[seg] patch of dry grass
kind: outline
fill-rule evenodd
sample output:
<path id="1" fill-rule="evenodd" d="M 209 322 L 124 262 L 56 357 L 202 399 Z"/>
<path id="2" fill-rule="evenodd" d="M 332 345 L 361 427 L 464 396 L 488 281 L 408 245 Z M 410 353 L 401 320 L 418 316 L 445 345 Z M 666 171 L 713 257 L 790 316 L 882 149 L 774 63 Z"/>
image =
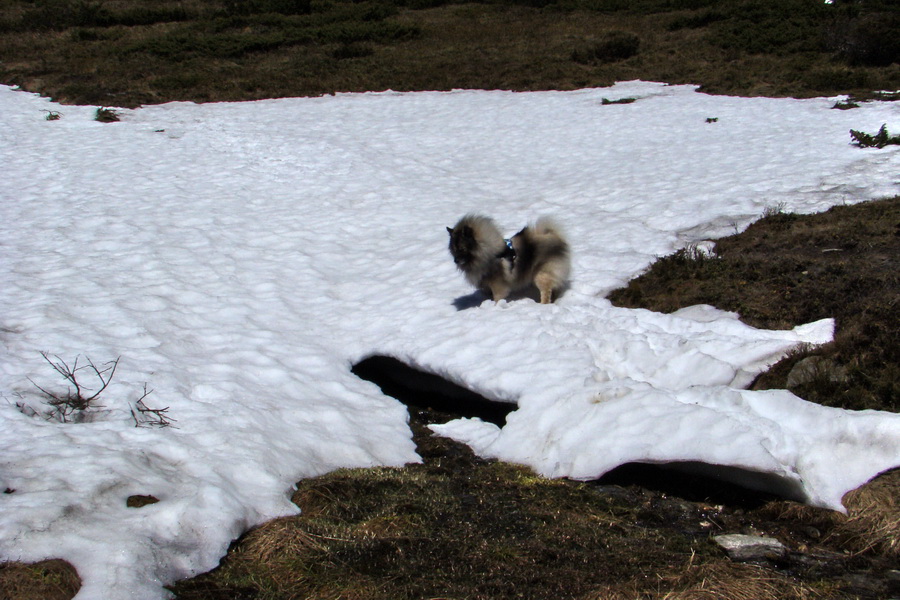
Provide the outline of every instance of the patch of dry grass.
<path id="1" fill-rule="evenodd" d="M 492 599 L 516 597 L 528 589 L 527 598 L 557 600 L 584 596 L 606 581 L 640 579 L 647 572 L 668 572 L 684 553 L 692 554 L 692 539 L 636 525 L 638 508 L 597 493 L 587 485 L 541 478 L 521 467 L 480 460 L 450 442 L 433 439 L 427 443 L 443 446 L 446 460 L 435 460 L 401 469 L 344 470 L 300 483 L 293 500 L 305 511 L 300 516 L 270 522 L 242 538 L 217 571 L 173 587 L 179 598 L 216 598 L 240 590 L 249 597 L 293 597 L 383 599 L 443 598 Z M 710 552 L 710 546 L 700 541 L 701 551 Z"/>
<path id="2" fill-rule="evenodd" d="M 585 600 L 808 600 L 834 598 L 831 594 L 833 590 L 828 586 L 811 586 L 804 584 L 759 565 L 735 563 L 725 560 L 717 560 L 696 564 L 691 560 L 677 573 L 658 576 L 655 585 L 639 585 L 634 582 L 603 587 L 595 592 Z"/>
<path id="3" fill-rule="evenodd" d="M 671 587 L 674 591 L 664 593 L 659 600 L 805 600 L 824 597 L 823 591 L 815 589 L 758 565 L 734 563 L 729 561 L 720 560 L 697 566 L 690 566 L 680 575 L 667 583 L 666 587 Z"/>
<path id="4" fill-rule="evenodd" d="M 49 560 L 38 563 L 28 564 L 14 562 L 0 564 L 0 600 L 67 600 L 73 597 L 81 587 L 81 583 L 77 573 L 71 565 L 61 560 Z"/>
<path id="5" fill-rule="evenodd" d="M 887 473 L 867 484 L 847 494 L 843 501 L 848 511 L 847 515 L 833 515 L 837 523 L 833 533 L 847 549 L 859 553 L 875 553 L 900 560 L 900 468 Z"/>

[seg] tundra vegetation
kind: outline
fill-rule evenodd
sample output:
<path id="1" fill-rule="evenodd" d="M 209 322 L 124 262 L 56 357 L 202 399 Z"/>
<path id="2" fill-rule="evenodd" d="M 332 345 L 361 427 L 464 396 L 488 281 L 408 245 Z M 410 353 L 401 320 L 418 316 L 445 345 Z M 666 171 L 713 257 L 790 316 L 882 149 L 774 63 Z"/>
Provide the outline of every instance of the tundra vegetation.
<path id="1" fill-rule="evenodd" d="M 348 91 L 482 89 L 538 90 L 595 87 L 632 79 L 697 84 L 710 93 L 780 96 L 812 96 L 848 93 L 866 97 L 874 90 L 900 89 L 900 10 L 894 0 L 779 0 L 484 0 L 476 3 L 453 0 L 99 0 L 0 0 L 0 80 L 65 102 L 125 107 L 175 100 L 214 101 L 314 95 Z"/>
<path id="2" fill-rule="evenodd" d="M 575 89 L 634 79 L 697 84 L 708 93 L 802 97 L 847 94 L 834 108 L 848 110 L 869 99 L 896 100 L 900 82 L 900 6 L 892 0 L 487 0 L 478 3 L 440 0 L 106 0 L 0 0 L 0 81 L 68 103 L 97 104 L 100 119 L 119 108 L 177 100 L 216 101 L 316 95 L 348 91 L 474 88 L 522 90 Z M 411 407 L 411 426 L 424 463 L 399 469 L 344 470 L 300 482 L 293 498 L 303 514 L 266 523 L 237 540 L 217 570 L 171 586 L 178 598 L 199 600 L 317 598 L 376 599 L 463 598 L 604 599 L 881 598 L 900 595 L 900 472 L 890 472 L 846 496 L 847 516 L 660 469 L 625 467 L 596 483 L 544 479 L 518 466 L 483 460 L 453 442 L 430 435 L 424 424 L 453 418 L 440 411 Z M 836 207 L 820 215 L 793 215 L 774 208 L 748 230 L 718 241 L 712 253 L 689 248 L 660 260 L 611 298 L 615 304 L 667 311 L 702 302 L 737 312 L 751 325 L 781 329 L 828 316 L 837 319 L 836 338 L 830 345 L 798 350 L 755 381 L 754 388 L 785 387 L 813 402 L 853 409 L 899 410 L 900 197 L 871 203 Z M 79 588 L 77 572 L 59 560 L 35 564 L 0 564 L 0 598 L 71 598 Z M 719 533 L 753 533 L 780 539 L 789 552 L 745 563 L 731 561 L 712 540 Z M 896 139 L 886 131 L 853 133 L 847 140 L 874 152 Z M 138 510 L 156 498 L 134 497 L 128 506 Z"/>

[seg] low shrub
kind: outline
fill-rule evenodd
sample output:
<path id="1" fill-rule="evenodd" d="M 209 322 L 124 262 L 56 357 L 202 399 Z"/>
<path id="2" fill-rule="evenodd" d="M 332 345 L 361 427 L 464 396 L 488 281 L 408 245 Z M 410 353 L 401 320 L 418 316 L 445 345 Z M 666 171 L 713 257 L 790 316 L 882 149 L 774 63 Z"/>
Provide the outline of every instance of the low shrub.
<path id="1" fill-rule="evenodd" d="M 120 120 L 118 112 L 113 109 L 104 107 L 101 107 L 96 110 L 95 116 L 95 120 L 99 122 L 106 123 L 116 122 Z"/>
<path id="2" fill-rule="evenodd" d="M 185 60 L 192 57 L 217 58 L 238 58 L 251 53 L 269 51 L 291 44 L 305 43 L 311 41 L 311 36 L 296 36 L 288 37 L 284 32 L 258 33 L 251 32 L 243 33 L 221 33 L 210 35 L 201 32 L 177 31 L 168 35 L 137 44 L 127 50 L 133 53 L 147 53 L 169 60 Z"/>
<path id="3" fill-rule="evenodd" d="M 696 14 L 692 14 L 678 17 L 672 20 L 666 28 L 670 31 L 677 31 L 683 29 L 698 29 L 706 27 L 717 22 L 727 20 L 727 15 L 720 11 L 714 10 L 708 10 Z"/>
<path id="4" fill-rule="evenodd" d="M 828 6 L 822 2 L 811 2 L 807 0 L 782 0 L 776 3 L 765 0 L 747 0 L 743 2 L 726 3 L 722 10 L 723 19 L 719 19 L 708 28 L 707 39 L 710 43 L 728 50 L 756 54 L 770 54 L 781 56 L 801 52 L 816 52 L 822 50 L 822 23 L 826 21 Z"/>
<path id="5" fill-rule="evenodd" d="M 33 8 L 24 13 L 21 20 L 20 26 L 27 30 L 57 30 L 72 27 L 105 27 L 111 24 L 109 13 L 100 3 L 83 0 L 47 0 L 46 2 L 36 3 Z"/>
<path id="6" fill-rule="evenodd" d="M 620 61 L 630 58 L 638 53 L 640 46 L 640 38 L 634 33 L 623 31 L 612 31 L 603 35 L 598 39 L 584 42 L 572 52 L 572 60 L 581 64 L 589 64 L 594 62 L 609 63 Z"/>
<path id="7" fill-rule="evenodd" d="M 856 67 L 836 65 L 830 65 L 808 71 L 800 78 L 806 85 L 813 89 L 831 90 L 838 91 L 852 89 L 870 89 L 873 83 L 870 71 Z"/>
<path id="8" fill-rule="evenodd" d="M 86 0 L 46 0 L 42 2 L 35 2 L 25 11 L 17 21 L 8 23 L 7 28 L 13 30 L 39 31 L 50 30 L 59 30 L 76 27 L 87 28 L 106 28 L 116 26 L 132 27 L 150 25 L 163 22 L 177 22 L 190 20 L 199 17 L 199 11 L 190 9 L 180 4 L 168 6 L 132 6 L 118 10 L 112 9 L 102 2 Z"/>
<path id="9" fill-rule="evenodd" d="M 225 11 L 229 14 L 247 15 L 251 14 L 274 13 L 285 15 L 299 15 L 310 14 L 312 11 L 312 4 L 311 0 L 228 0 L 225 4 Z"/>
<path id="10" fill-rule="evenodd" d="M 369 44 L 354 42 L 342 44 L 332 52 L 332 56 L 338 60 L 342 60 L 359 58 L 363 58 L 374 54 L 374 48 Z"/>
<path id="11" fill-rule="evenodd" d="M 883 67 L 900 62 L 900 12 L 890 13 L 880 12 L 866 15 L 856 18 L 835 21 L 826 30 L 825 38 L 827 46 L 841 59 L 852 65 Z"/>
<path id="12" fill-rule="evenodd" d="M 42 357 L 67 383 L 66 392 L 57 392 L 51 391 L 32 382 L 38 390 L 44 394 L 46 404 L 50 407 L 44 416 L 49 420 L 55 420 L 63 423 L 86 421 L 89 410 L 97 407 L 95 402 L 110 384 L 118 365 L 119 359 L 105 363 L 99 367 L 87 357 L 87 364 L 79 365 L 79 356 L 70 365 L 58 356 L 54 356 L 55 361 L 45 352 L 41 352 Z M 99 382 L 99 389 L 90 388 L 83 380 L 82 372 L 90 372 Z"/>
<path id="13" fill-rule="evenodd" d="M 873 135 L 865 133 L 861 131 L 854 130 L 850 130 L 850 134 L 854 144 L 862 148 L 874 147 L 879 149 L 889 145 L 900 145 L 900 135 L 891 136 L 888 132 L 885 124 L 883 124 L 877 134 Z"/>

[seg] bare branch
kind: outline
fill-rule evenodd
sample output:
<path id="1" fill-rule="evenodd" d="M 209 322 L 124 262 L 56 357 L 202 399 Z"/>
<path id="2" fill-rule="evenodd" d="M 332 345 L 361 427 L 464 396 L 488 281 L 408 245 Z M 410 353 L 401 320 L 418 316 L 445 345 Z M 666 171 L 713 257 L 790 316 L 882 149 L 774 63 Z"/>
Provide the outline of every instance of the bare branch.
<path id="1" fill-rule="evenodd" d="M 144 393 L 142 395 L 136 402 L 137 403 L 143 403 L 143 400 L 154 390 L 149 390 L 147 389 L 147 385 L 148 384 L 144 383 L 143 388 Z"/>
<path id="2" fill-rule="evenodd" d="M 28 378 L 29 381 L 39 390 L 52 400 L 56 398 L 56 396 L 35 383 L 32 379 Z"/>
<path id="3" fill-rule="evenodd" d="M 68 364 L 56 354 L 54 356 L 58 362 L 52 361 L 47 353 L 42 351 L 41 355 L 51 366 L 54 370 L 69 382 L 75 386 L 75 397 L 81 396 L 81 387 L 77 380 L 75 373 L 78 369 L 78 356 L 76 356 L 73 366 L 70 368 Z M 47 394 L 53 397 L 57 397 L 53 394 Z M 71 390 L 67 394 L 71 396 Z"/>
<path id="4" fill-rule="evenodd" d="M 135 402 L 135 406 L 131 410 L 136 427 L 151 426 L 165 427 L 170 426 L 174 419 L 166 415 L 170 407 L 158 408 L 150 408 L 144 403 L 144 399 L 153 391 L 148 389 L 144 383 L 144 394 Z"/>
<path id="5" fill-rule="evenodd" d="M 117 369 L 120 357 L 99 366 L 88 357 L 84 357 L 87 364 L 79 364 L 80 355 L 76 357 L 71 366 L 57 355 L 41 352 L 42 357 L 61 376 L 69 383 L 65 394 L 55 393 L 38 385 L 29 378 L 32 384 L 46 397 L 45 402 L 51 409 L 42 413 L 32 410 L 32 416 L 39 414 L 45 418 L 63 423 L 89 421 L 96 415 L 95 409 L 103 407 L 94 403 L 111 383 Z M 137 427 L 148 426 L 167 427 L 175 420 L 166 415 L 170 407 L 158 408 L 149 408 L 144 401 L 152 392 L 144 382 L 143 393 L 136 401 L 130 411 Z M 99 389 L 88 388 L 83 382 L 85 370 L 100 381 Z M 28 413 L 21 407 L 22 412 Z"/>
<path id="6" fill-rule="evenodd" d="M 121 357 L 117 357 L 115 360 L 104 364 L 107 366 L 101 372 L 88 357 L 87 360 L 90 367 L 103 384 L 98 391 L 88 398 L 84 399 L 85 403 L 89 403 L 104 391 L 111 381 Z M 103 375 L 108 372 L 109 372 L 108 378 L 104 379 Z"/>

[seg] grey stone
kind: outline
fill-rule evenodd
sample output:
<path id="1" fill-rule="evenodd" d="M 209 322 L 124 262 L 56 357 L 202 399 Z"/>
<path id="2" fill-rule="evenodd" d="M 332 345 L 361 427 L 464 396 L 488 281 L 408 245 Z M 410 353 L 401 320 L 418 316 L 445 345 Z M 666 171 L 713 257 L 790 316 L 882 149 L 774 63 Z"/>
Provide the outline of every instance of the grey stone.
<path id="1" fill-rule="evenodd" d="M 809 356 L 797 362 L 788 374 L 786 382 L 786 387 L 790 389 L 803 384 L 808 383 L 820 378 L 824 378 L 829 381 L 839 383 L 847 380 L 847 373 L 846 368 L 836 364 L 834 361 L 820 356 Z"/>
<path id="2" fill-rule="evenodd" d="M 788 550 L 782 543 L 775 539 L 756 535 L 734 534 L 727 534 L 714 537 L 714 541 L 723 548 L 731 559 L 739 562 L 776 558 L 786 555 Z"/>

